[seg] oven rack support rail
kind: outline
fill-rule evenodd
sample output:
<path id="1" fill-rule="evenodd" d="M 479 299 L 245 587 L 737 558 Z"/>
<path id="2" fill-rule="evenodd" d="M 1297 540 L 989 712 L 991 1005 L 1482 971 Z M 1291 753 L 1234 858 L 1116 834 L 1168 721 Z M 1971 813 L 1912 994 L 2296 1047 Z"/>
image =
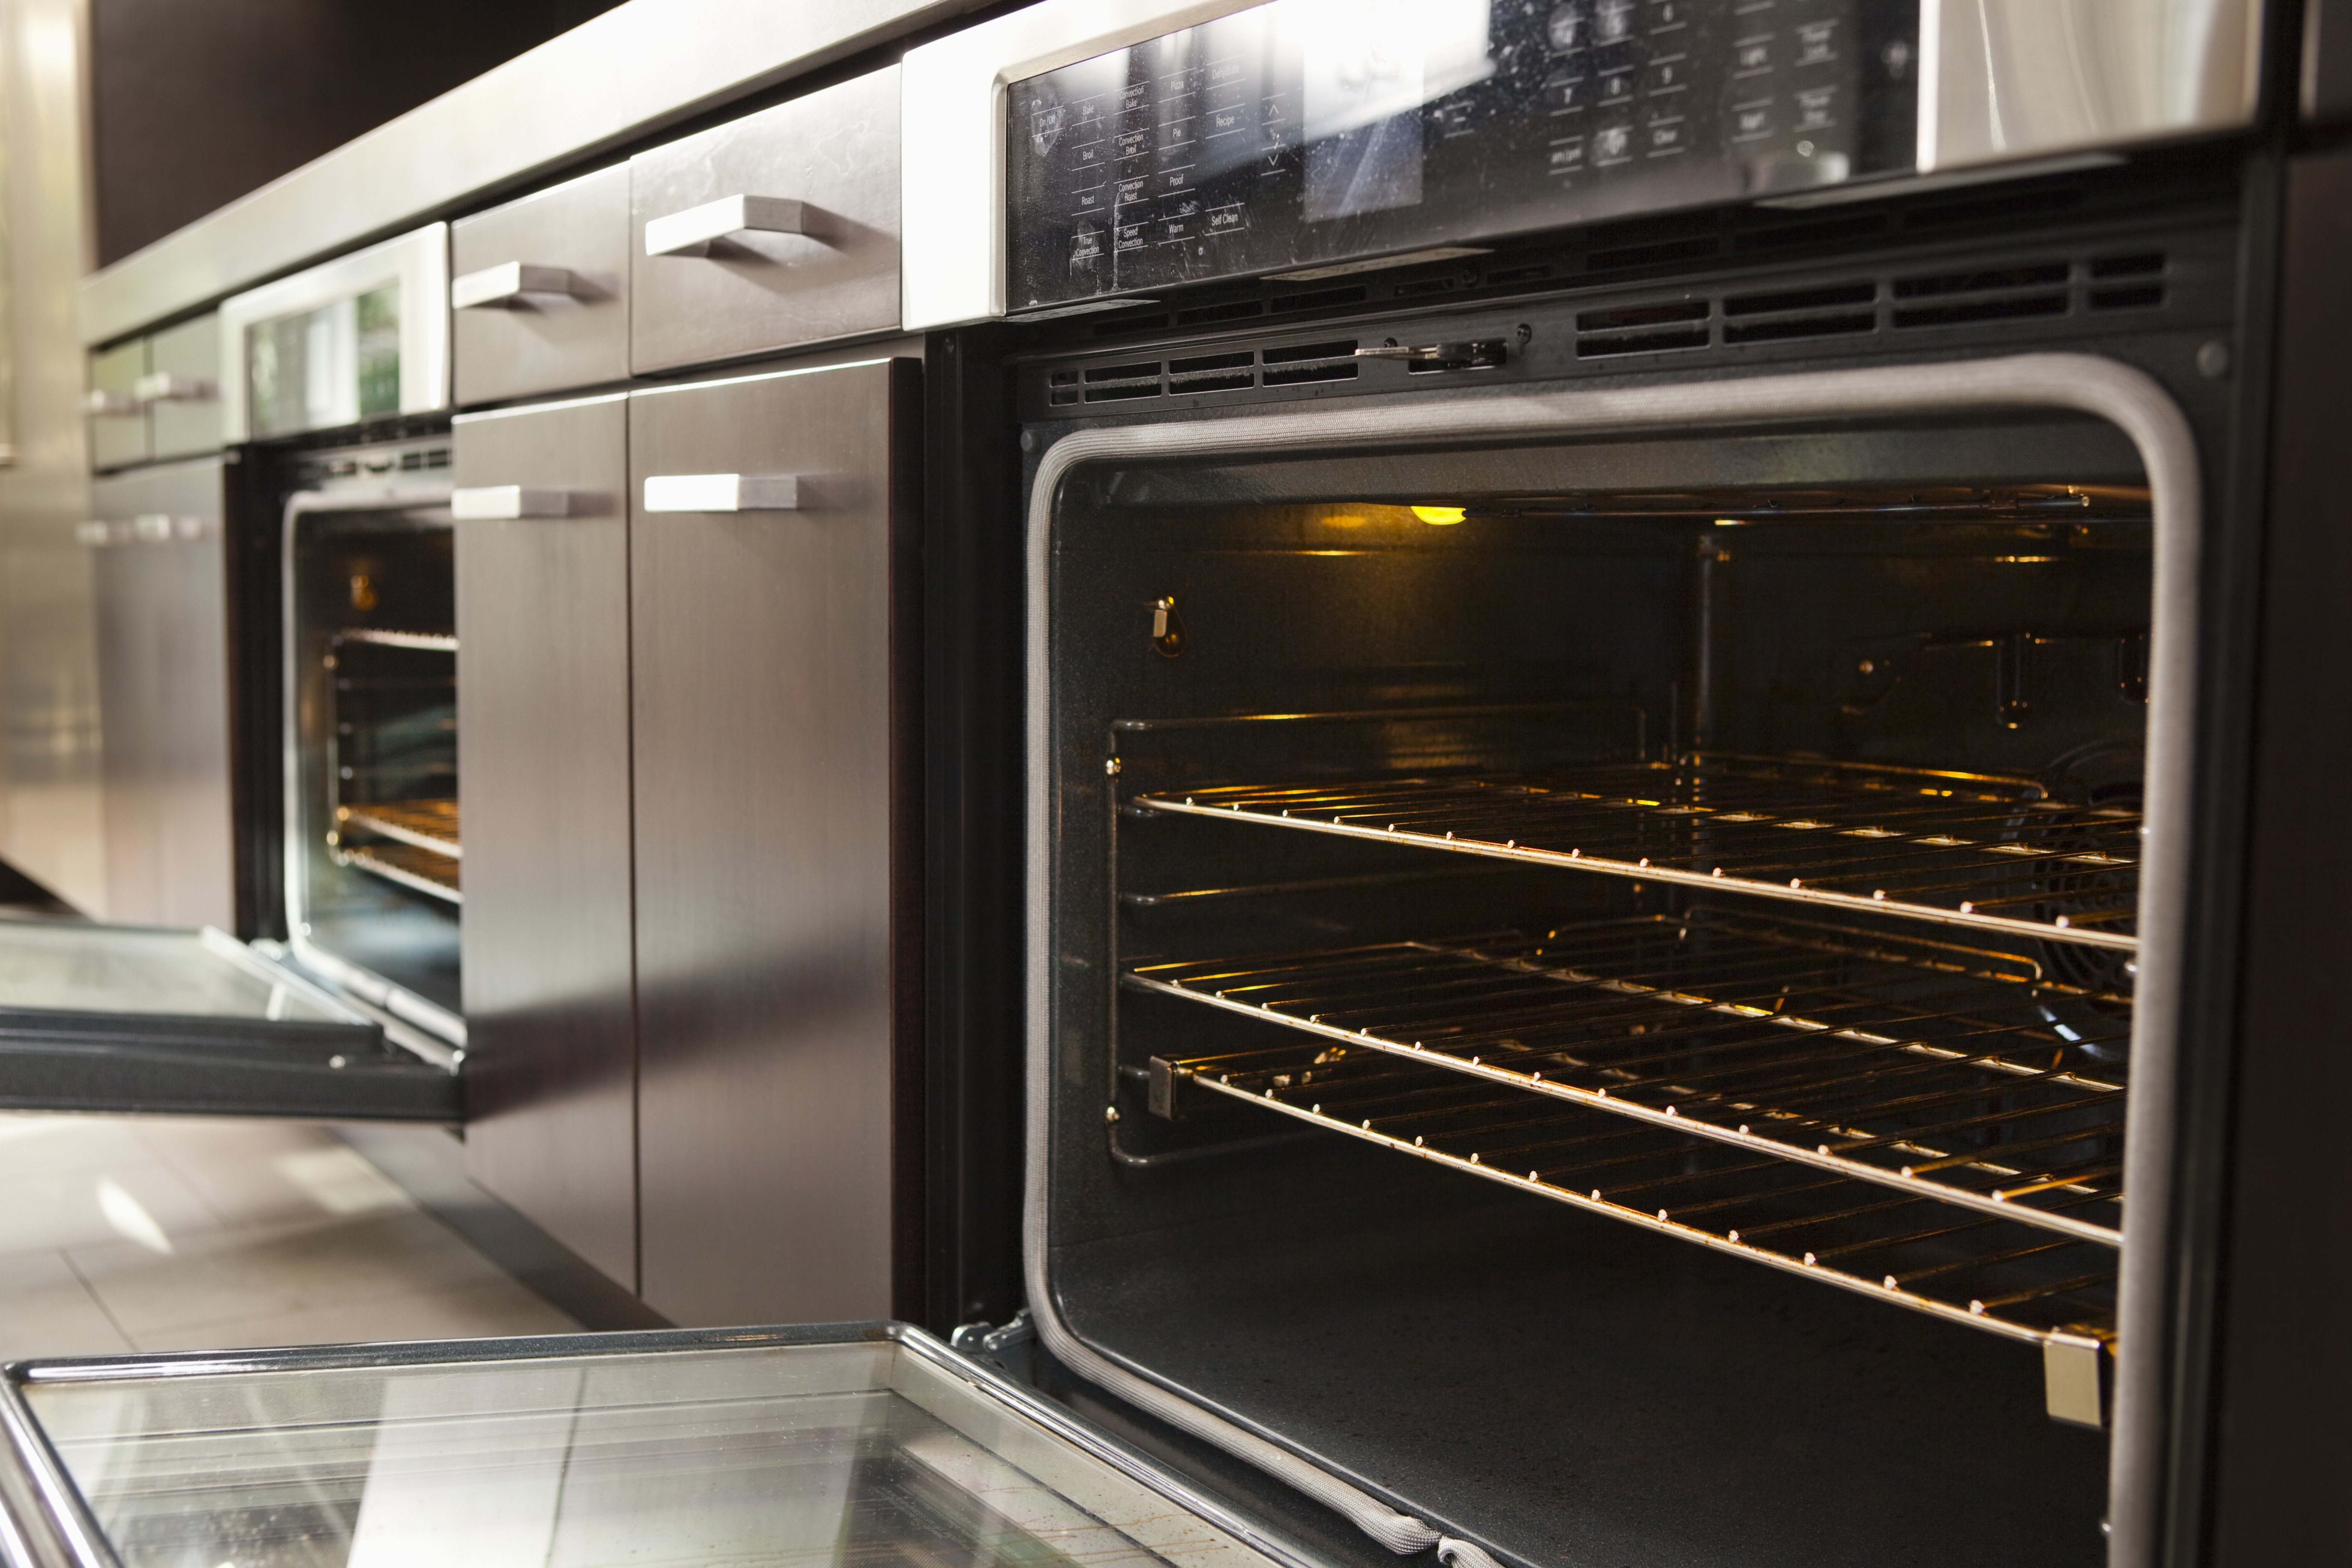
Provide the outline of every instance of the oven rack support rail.
<path id="1" fill-rule="evenodd" d="M 1309 784 L 1235 784 L 1137 795 L 1137 809 L 1305 831 L 1691 888 L 2136 953 L 2138 938 L 2126 929 L 2137 904 L 2139 812 L 2051 801 L 2032 780 L 1787 759 L 1701 756 L 1678 763 L 1628 764 L 1534 777 L 1465 774 Z"/>
<path id="2" fill-rule="evenodd" d="M 1911 1238 L 1866 1239 L 1837 1247 L 1782 1249 L 1759 1237 L 1804 1227 L 1803 1218 L 1710 1228 L 1692 1218 L 1691 1207 L 1718 1214 L 1738 1202 L 1718 1197 L 1680 1210 L 1672 1200 L 1655 1206 L 1620 1200 L 1633 1194 L 1587 1184 L 1592 1171 L 1644 1157 L 1621 1154 L 1581 1166 L 1528 1168 L 1504 1154 L 1432 1142 L 1429 1135 L 1383 1126 L 1381 1115 L 1350 1119 L 1346 1102 L 1316 1098 L 1310 1090 L 1262 1089 L 1205 1074 L 1183 1073 L 1185 1081 L 1202 1090 L 1590 1213 L 1984 1332 L 2042 1347 L 2053 1382 L 2110 1352 L 2114 1341 L 2112 1295 L 2118 1268 L 2112 1250 L 2095 1247 L 2071 1275 L 1986 1295 L 1931 1293 L 1925 1281 L 2048 1253 L 2083 1257 L 2086 1244 L 2034 1231 L 1979 1255 L 1909 1267 L 1898 1263 L 1875 1275 L 1855 1271 L 1840 1254 L 1882 1254 Z M 1827 1222 L 1874 1210 L 1884 1219 L 1913 1208 L 1938 1208 L 1922 1194 L 1874 1203 L 1855 1200 L 1849 1183 L 1823 1183 Z M 1970 1221 L 1964 1226 L 2014 1234 L 2008 1223 Z M 1672 1150 L 1648 1150 L 1652 1164 L 1672 1158 Z M 1633 1184 L 1655 1196 L 1661 1184 L 1653 1178 Z M 1501 1108 L 1491 1102 L 1472 1108 L 1491 1117 Z M 1769 1159 L 1759 1164 L 1788 1171 L 1786 1163 Z M 2032 1308 L 2049 1307 L 2038 1321 Z"/>

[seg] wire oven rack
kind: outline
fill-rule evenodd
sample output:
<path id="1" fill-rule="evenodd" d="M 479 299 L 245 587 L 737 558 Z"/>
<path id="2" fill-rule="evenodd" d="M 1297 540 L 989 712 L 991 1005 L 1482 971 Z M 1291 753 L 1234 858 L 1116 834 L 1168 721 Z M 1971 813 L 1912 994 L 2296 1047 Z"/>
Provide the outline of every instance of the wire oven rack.
<path id="1" fill-rule="evenodd" d="M 405 889 L 447 903 L 459 904 L 463 901 L 460 877 L 460 860 L 402 842 L 377 842 L 357 847 L 336 847 L 332 853 L 338 863 L 358 868 Z"/>
<path id="2" fill-rule="evenodd" d="M 453 859 L 461 858 L 458 802 L 453 798 L 377 803 L 337 806 L 335 812 L 339 828 L 362 830 Z"/>
<path id="3" fill-rule="evenodd" d="M 2137 809 L 2056 801 L 2033 780 L 1811 760 L 1709 754 L 1671 763 L 1622 764 L 1536 775 L 1456 774 L 1340 783 L 1237 784 L 1136 796 L 1138 808 L 1343 836 L 1913 919 L 2133 953 L 2141 816 Z"/>
<path id="4" fill-rule="evenodd" d="M 2113 1337 L 2117 1254 L 2110 1247 L 1953 1206 L 1919 1193 L 1892 1192 L 1762 1152 L 1714 1143 L 1654 1126 L 1630 1124 L 1560 1100 L 1507 1091 L 1453 1072 L 1348 1046 L 1307 1044 L 1192 1059 L 1173 1066 L 1200 1088 L 1625 1223 L 2011 1339 L 2091 1346 Z"/>
<path id="5" fill-rule="evenodd" d="M 1276 1024 L 1360 1057 L 1383 1054 L 1515 1094 L 1559 1101 L 1864 1184 L 1890 1187 L 2021 1226 L 2111 1247 L 2121 1245 L 2120 1174 L 2128 1000 L 2051 982 L 2030 959 L 1799 921 L 1708 916 L 1630 918 L 1523 932 L 1144 964 L 1127 973 L 1124 984 Z M 1175 1068 L 1195 1078 L 1211 1069 L 1190 1060 Z"/>

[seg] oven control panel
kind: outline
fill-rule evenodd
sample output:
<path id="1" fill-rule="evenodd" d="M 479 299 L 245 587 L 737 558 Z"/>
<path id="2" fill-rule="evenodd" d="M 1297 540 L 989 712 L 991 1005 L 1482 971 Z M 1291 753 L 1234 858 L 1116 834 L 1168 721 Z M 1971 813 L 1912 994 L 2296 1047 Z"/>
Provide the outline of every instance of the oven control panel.
<path id="1" fill-rule="evenodd" d="M 1918 0 L 1279 0 L 1013 83 L 1007 96 L 1008 306 L 1013 315 L 1222 277 L 1265 273 L 1307 279 L 1475 251 L 1482 240 L 1607 218 L 1756 196 L 1787 195 L 1913 166 L 1917 108 Z"/>

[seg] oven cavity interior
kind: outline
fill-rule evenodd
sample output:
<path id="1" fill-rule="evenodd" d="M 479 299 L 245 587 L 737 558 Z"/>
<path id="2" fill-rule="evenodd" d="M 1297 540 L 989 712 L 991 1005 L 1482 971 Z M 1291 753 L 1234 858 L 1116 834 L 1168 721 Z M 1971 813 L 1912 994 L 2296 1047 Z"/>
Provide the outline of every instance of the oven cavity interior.
<path id="1" fill-rule="evenodd" d="M 1064 485 L 1055 533 L 1055 704 L 1063 750 L 1059 940 L 1066 975 L 1101 964 L 1098 1001 L 1066 1000 L 1056 1016 L 1065 1079 L 1099 1086 L 1092 1153 L 1059 1150 L 1069 1315 L 1117 1352 L 1182 1368 L 1090 1257 L 1181 1274 L 1186 1308 L 1239 1343 L 1269 1328 L 1286 1268 L 1249 1216 L 1338 1258 L 1440 1269 L 1448 1230 L 1511 1237 L 1522 1268 L 1491 1275 L 1498 1321 L 1537 1279 L 1615 1301 L 1590 1329 L 1630 1347 L 1682 1324 L 1664 1358 L 1778 1357 L 1819 1383 L 1883 1369 L 1892 1388 L 1970 1366 L 2008 1386 L 2004 1456 L 2040 1510 L 2096 1517 L 2116 1326 L 2137 960 L 2153 543 L 2149 494 L 2127 447 L 2086 420 L 2020 426 L 1370 458 L 1348 493 L 1339 459 L 1076 471 Z M 1204 1356 L 1202 1392 L 1288 1430 L 1312 1394 L 1225 1386 Z M 1181 657 L 1156 657 L 1139 633 L 1166 602 L 1185 606 Z M 1398 1310 L 1445 1315 L 1406 1285 L 1381 1283 Z M 1852 1484 L 1906 1460 L 1857 1452 Z"/>

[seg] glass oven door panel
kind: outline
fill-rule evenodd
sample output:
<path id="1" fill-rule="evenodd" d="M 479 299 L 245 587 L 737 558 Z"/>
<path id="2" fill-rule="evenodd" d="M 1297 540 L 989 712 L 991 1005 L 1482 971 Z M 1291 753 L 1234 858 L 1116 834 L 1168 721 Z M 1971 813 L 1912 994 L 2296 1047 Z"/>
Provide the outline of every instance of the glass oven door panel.
<path id="1" fill-rule="evenodd" d="M 1171 1478 L 919 1333 L 894 1324 L 865 1328 L 559 1339 L 205 1358 L 35 1364 L 18 1373 L 18 1457 L 51 1485 L 68 1537 L 77 1525 L 125 1567 L 233 1561 L 242 1568 L 306 1565 L 554 1564 L 568 1568 L 673 1562 L 811 1564 L 870 1562 L 1112 1568 L 1238 1568 L 1300 1557 L 1275 1542 L 1254 1542 Z"/>
<path id="2" fill-rule="evenodd" d="M 21 1110 L 280 1115 L 330 1119 L 456 1121 L 462 1116 L 456 1077 L 390 1043 L 381 1024 L 217 930 L 193 931 L 93 924 L 71 920 L 0 922 L 0 1107 Z"/>

